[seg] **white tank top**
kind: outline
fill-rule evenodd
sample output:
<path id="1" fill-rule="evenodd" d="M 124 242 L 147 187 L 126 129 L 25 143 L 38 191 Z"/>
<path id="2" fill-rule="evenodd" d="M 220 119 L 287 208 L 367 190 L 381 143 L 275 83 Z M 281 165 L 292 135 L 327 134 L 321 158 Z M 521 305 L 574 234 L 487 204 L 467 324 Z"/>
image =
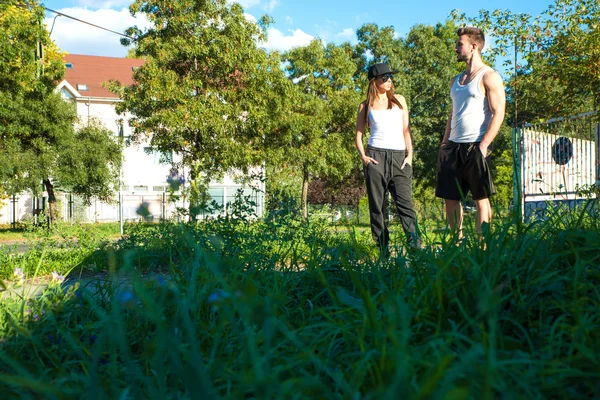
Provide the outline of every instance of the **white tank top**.
<path id="1" fill-rule="evenodd" d="M 470 82 L 465 85 L 458 84 L 461 76 L 456 77 L 451 89 L 452 107 L 452 115 L 451 130 L 449 140 L 460 143 L 474 142 L 478 142 L 482 140 L 489 125 L 492 115 L 487 98 L 480 88 L 480 82 L 486 71 L 491 69 L 485 66 Z"/>
<path id="2" fill-rule="evenodd" d="M 406 150 L 406 145 L 404 140 L 403 127 L 403 112 L 395 103 L 391 109 L 378 110 L 370 109 L 368 114 L 370 131 L 370 136 L 368 142 L 369 146 L 383 149 L 398 150 Z"/>

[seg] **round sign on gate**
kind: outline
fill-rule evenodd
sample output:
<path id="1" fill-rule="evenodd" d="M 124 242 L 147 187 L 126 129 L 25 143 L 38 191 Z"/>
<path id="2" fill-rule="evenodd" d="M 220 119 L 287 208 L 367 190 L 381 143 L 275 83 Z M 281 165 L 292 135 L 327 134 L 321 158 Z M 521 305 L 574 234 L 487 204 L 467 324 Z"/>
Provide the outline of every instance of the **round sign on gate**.
<path id="1" fill-rule="evenodd" d="M 570 139 L 564 136 L 558 138 L 554 143 L 552 147 L 552 157 L 555 162 L 560 165 L 564 165 L 568 163 L 571 159 L 573 155 L 573 145 Z"/>

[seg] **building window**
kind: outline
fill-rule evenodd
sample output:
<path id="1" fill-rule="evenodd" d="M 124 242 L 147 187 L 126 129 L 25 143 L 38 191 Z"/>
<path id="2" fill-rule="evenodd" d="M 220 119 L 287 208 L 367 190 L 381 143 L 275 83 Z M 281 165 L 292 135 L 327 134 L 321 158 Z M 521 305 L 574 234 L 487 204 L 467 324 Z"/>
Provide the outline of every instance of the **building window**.
<path id="1" fill-rule="evenodd" d="M 63 98 L 69 100 L 74 98 L 74 97 L 66 88 L 62 88 L 60 92 Z"/>
<path id="2" fill-rule="evenodd" d="M 77 84 L 76 87 L 78 91 L 88 91 L 89 89 L 87 84 Z"/>
<path id="3" fill-rule="evenodd" d="M 148 186 L 142 185 L 136 185 L 138 186 L 134 186 L 134 192 L 148 192 Z"/>
<path id="4" fill-rule="evenodd" d="M 74 67 L 72 63 L 66 63 L 65 65 L 67 69 L 73 69 Z"/>

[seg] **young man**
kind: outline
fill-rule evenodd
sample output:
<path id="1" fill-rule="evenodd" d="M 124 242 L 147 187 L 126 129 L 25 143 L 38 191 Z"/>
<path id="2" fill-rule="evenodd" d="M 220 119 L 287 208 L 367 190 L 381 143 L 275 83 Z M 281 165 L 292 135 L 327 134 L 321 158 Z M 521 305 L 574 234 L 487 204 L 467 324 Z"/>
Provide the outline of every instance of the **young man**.
<path id="1" fill-rule="evenodd" d="M 447 223 L 462 239 L 463 210 L 460 202 L 471 190 L 477 213 L 477 231 L 481 232 L 482 223 L 491 223 L 492 213 L 489 198 L 495 192 L 488 164 L 489 158 L 488 148 L 496 136 L 504 119 L 505 107 L 505 94 L 502 79 L 499 74 L 482 62 L 481 53 L 485 43 L 484 34 L 480 29 L 471 27 L 459 28 L 457 34 L 458 38 L 455 48 L 458 61 L 465 61 L 466 70 L 454 78 L 451 83 L 452 111 L 448 120 L 438 157 L 436 196 L 445 199 Z"/>

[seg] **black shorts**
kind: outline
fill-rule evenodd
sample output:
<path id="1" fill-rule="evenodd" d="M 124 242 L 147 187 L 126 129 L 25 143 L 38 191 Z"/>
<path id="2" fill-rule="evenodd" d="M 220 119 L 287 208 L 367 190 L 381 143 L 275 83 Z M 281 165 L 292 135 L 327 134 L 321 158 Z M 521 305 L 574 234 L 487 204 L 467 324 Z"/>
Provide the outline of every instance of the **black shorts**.
<path id="1" fill-rule="evenodd" d="M 450 141 L 439 149 L 438 154 L 436 196 L 442 198 L 452 200 L 460 200 L 464 199 L 470 190 L 474 200 L 478 200 L 488 198 L 495 193 L 490 170 L 488 163 L 489 159 L 489 154 L 485 158 L 479 147 L 479 142 L 469 143 L 458 143 Z"/>

